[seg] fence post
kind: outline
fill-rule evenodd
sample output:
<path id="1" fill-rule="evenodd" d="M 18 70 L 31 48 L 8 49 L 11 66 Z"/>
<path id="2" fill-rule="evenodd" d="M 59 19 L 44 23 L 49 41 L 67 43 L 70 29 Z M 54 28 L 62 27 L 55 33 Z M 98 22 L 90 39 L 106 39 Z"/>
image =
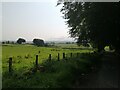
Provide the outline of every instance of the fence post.
<path id="1" fill-rule="evenodd" d="M 70 53 L 70 57 L 72 57 L 72 53 Z"/>
<path id="2" fill-rule="evenodd" d="M 65 53 L 63 53 L 63 59 L 65 59 Z"/>
<path id="3" fill-rule="evenodd" d="M 36 67 L 38 67 L 38 55 L 36 55 Z"/>
<path id="4" fill-rule="evenodd" d="M 51 61 L 51 54 L 49 54 L 49 61 Z"/>
<path id="5" fill-rule="evenodd" d="M 12 57 L 10 57 L 9 60 L 9 72 L 13 71 L 12 70 Z"/>
<path id="6" fill-rule="evenodd" d="M 60 54 L 58 52 L 58 61 L 60 61 Z"/>

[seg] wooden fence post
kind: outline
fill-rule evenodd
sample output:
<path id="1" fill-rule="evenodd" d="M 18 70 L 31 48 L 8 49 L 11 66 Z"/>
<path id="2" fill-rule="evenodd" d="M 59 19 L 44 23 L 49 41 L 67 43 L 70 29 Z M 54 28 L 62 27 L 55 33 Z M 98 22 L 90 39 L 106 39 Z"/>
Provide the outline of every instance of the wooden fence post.
<path id="1" fill-rule="evenodd" d="M 70 53 L 70 57 L 72 57 L 72 53 Z"/>
<path id="2" fill-rule="evenodd" d="M 38 67 L 38 55 L 36 55 L 36 67 Z"/>
<path id="3" fill-rule="evenodd" d="M 58 52 L 58 61 L 60 61 L 60 54 Z"/>
<path id="4" fill-rule="evenodd" d="M 63 53 L 63 59 L 65 59 L 65 53 Z"/>
<path id="5" fill-rule="evenodd" d="M 9 60 L 9 72 L 12 72 L 12 57 L 10 57 Z"/>
<path id="6" fill-rule="evenodd" d="M 51 61 L 51 54 L 49 54 L 49 61 Z"/>

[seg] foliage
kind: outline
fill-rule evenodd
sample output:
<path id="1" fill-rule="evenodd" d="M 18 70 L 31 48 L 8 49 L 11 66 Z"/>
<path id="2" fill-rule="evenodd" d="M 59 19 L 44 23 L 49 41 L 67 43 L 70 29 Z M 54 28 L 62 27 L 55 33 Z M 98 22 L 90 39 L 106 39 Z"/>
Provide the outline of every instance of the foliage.
<path id="1" fill-rule="evenodd" d="M 26 40 L 22 38 L 19 38 L 17 41 L 18 44 L 21 44 L 26 42 Z"/>
<path id="2" fill-rule="evenodd" d="M 33 39 L 33 41 L 34 45 L 39 46 L 44 46 L 44 41 L 41 39 Z"/>
<path id="3" fill-rule="evenodd" d="M 90 43 L 93 43 L 91 44 L 95 46 L 94 47 L 98 48 L 98 52 L 99 51 L 103 50 L 106 45 L 112 45 L 116 50 L 120 50 L 119 48 L 120 36 L 120 30 L 119 32 L 120 26 L 119 28 L 120 22 L 120 17 L 119 19 L 120 14 L 119 11 L 120 7 L 119 3 L 108 3 L 102 2 L 98 3 L 92 2 L 74 2 L 74 0 L 71 2 L 63 2 L 63 6 L 61 10 L 61 11 L 64 15 L 64 19 L 66 19 L 66 22 L 70 30 L 69 29 L 69 34 L 76 39 L 77 39 L 77 43 L 80 44 L 84 41 L 86 41 Z"/>

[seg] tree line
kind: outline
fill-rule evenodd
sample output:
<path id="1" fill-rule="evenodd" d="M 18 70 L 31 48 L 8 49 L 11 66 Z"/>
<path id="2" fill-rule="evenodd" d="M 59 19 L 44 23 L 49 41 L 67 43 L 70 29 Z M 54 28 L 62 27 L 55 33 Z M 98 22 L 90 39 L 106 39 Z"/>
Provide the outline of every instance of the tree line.
<path id="1" fill-rule="evenodd" d="M 44 40 L 35 38 L 36 39 L 33 39 L 32 43 L 26 42 L 27 41 L 23 38 L 18 38 L 18 40 L 16 41 L 3 41 L 2 44 L 34 44 L 36 46 L 54 46 L 55 44 L 55 42 L 51 42 L 45 43 Z M 69 42 L 58 42 L 61 44 L 65 43 L 66 44 L 75 44 L 77 42 L 71 42 L 67 41 Z"/>
<path id="2" fill-rule="evenodd" d="M 18 38 L 18 40 L 16 42 L 12 41 L 3 41 L 2 44 L 25 44 L 26 42 L 27 41 L 23 38 Z M 45 45 L 44 40 L 40 39 L 35 39 L 37 38 L 33 39 L 33 41 L 32 41 L 34 45 L 39 46 L 46 46 L 46 43 Z"/>

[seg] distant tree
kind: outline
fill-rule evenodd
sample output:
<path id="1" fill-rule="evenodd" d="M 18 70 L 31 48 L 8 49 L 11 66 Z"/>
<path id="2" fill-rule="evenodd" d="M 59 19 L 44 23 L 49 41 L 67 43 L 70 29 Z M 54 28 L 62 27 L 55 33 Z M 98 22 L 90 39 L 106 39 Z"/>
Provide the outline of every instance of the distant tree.
<path id="1" fill-rule="evenodd" d="M 50 45 L 47 43 L 45 43 L 44 46 L 48 47 Z"/>
<path id="2" fill-rule="evenodd" d="M 75 42 L 72 42 L 73 45 Z"/>
<path id="3" fill-rule="evenodd" d="M 5 44 L 4 40 L 2 43 L 3 44 Z"/>
<path id="4" fill-rule="evenodd" d="M 6 41 L 6 44 L 10 44 L 10 41 Z"/>
<path id="5" fill-rule="evenodd" d="M 44 46 L 45 45 L 43 40 L 41 39 L 33 39 L 33 41 L 34 45 L 39 46 Z"/>
<path id="6" fill-rule="evenodd" d="M 14 41 L 12 41 L 11 44 L 14 44 Z"/>
<path id="7" fill-rule="evenodd" d="M 66 44 L 72 44 L 70 42 L 66 42 Z"/>
<path id="8" fill-rule="evenodd" d="M 19 38 L 17 41 L 18 44 L 21 44 L 26 42 L 26 40 L 22 38 Z"/>

